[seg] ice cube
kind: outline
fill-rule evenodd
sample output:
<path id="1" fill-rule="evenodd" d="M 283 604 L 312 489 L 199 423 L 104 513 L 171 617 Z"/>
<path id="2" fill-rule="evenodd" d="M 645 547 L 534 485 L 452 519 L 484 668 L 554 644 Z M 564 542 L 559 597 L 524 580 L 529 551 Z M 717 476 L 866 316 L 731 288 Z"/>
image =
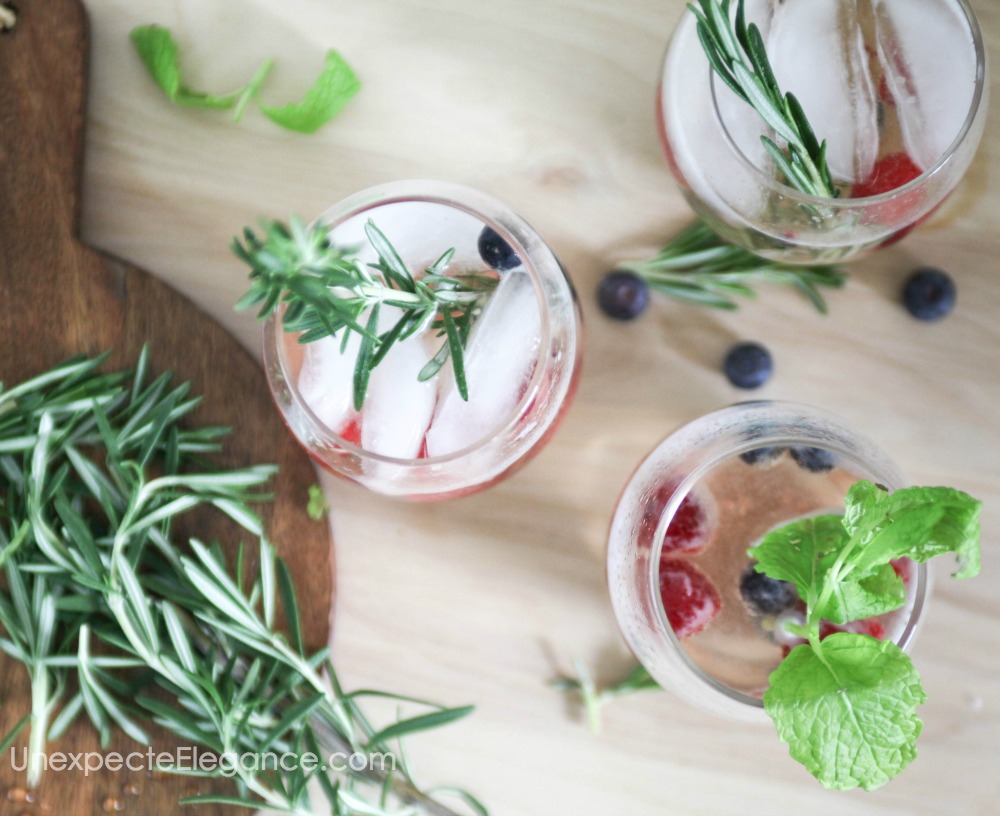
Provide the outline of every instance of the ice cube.
<path id="1" fill-rule="evenodd" d="M 394 201 L 364 211 L 336 225 L 330 232 L 330 240 L 340 246 L 349 246 L 358 248 L 357 258 L 365 263 L 376 262 L 377 256 L 365 235 L 365 226 L 370 219 L 401 254 L 416 277 L 450 248 L 454 248 L 453 268 L 463 268 L 482 264 L 475 244 L 484 223 L 477 217 L 450 205 L 424 201 Z"/>
<path id="2" fill-rule="evenodd" d="M 927 170 L 941 158 L 958 135 L 970 109 L 975 88 L 976 56 L 969 26 L 957 2 L 930 2 L 926 0 L 875 0 L 878 51 L 889 89 L 894 99 L 904 144 L 910 156 L 921 169 Z"/>
<path id="3" fill-rule="evenodd" d="M 791 92 L 798 98 L 818 139 L 827 141 L 827 159 L 832 175 L 837 179 L 850 183 L 866 180 L 871 175 L 879 150 L 878 114 L 876 92 L 857 9 L 857 0 L 800 0 L 775 4 L 771 29 L 766 40 L 767 50 L 777 82 L 784 93 Z"/>
<path id="4" fill-rule="evenodd" d="M 533 372 L 537 361 L 541 333 L 540 314 L 534 282 L 526 271 L 512 270 L 503 275 L 474 325 L 466 347 L 465 364 L 469 401 L 464 401 L 458 391 L 450 368 L 439 376 L 442 392 L 427 437 L 428 454 L 434 456 L 454 452 L 490 436 L 512 412 Z"/>
<path id="5" fill-rule="evenodd" d="M 416 335 L 396 343 L 372 372 L 362 412 L 361 433 L 362 445 L 365 449 L 382 455 L 400 458 L 416 458 L 419 454 L 437 402 L 437 384 L 433 381 L 419 382 L 418 375 L 432 355 L 421 337 Z M 381 306 L 379 318 L 379 333 L 389 331 L 403 313 L 397 308 Z"/>
<path id="6" fill-rule="evenodd" d="M 298 389 L 302 399 L 320 421 L 333 432 L 339 433 L 357 416 L 353 406 L 353 373 L 361 336 L 352 332 L 342 354 L 341 349 L 341 335 L 327 337 L 305 344 L 303 362 L 298 381 Z"/>

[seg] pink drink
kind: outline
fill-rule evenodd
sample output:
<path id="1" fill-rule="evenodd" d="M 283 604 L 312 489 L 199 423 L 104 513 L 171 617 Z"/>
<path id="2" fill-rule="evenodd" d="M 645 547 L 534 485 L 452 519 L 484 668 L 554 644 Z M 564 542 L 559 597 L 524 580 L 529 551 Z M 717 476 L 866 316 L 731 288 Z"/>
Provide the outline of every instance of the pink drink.
<path id="1" fill-rule="evenodd" d="M 767 689 L 769 676 L 792 647 L 806 640 L 785 630 L 785 622 L 804 623 L 804 605 L 800 600 L 778 609 L 759 610 L 748 597 L 753 578 L 748 576 L 753 560 L 746 555 L 768 532 L 793 520 L 817 514 L 841 514 L 847 489 L 860 477 L 839 466 L 823 472 L 809 472 L 786 451 L 751 465 L 739 456 L 730 457 L 707 472 L 685 498 L 667 530 L 661 553 L 661 599 L 669 621 L 679 621 L 674 627 L 689 657 L 707 674 L 736 691 L 757 697 Z M 913 593 L 905 606 L 889 614 L 840 626 L 822 623 L 820 636 L 838 631 L 850 631 L 900 641 L 912 613 Z M 688 592 L 669 578 L 671 569 L 703 577 L 708 582 L 700 594 Z M 902 560 L 895 567 L 908 585 L 912 585 L 916 565 Z M 691 620 L 688 610 L 693 603 L 698 604 L 698 620 Z M 712 602 L 700 604 L 703 595 Z"/>
<path id="2" fill-rule="evenodd" d="M 822 411 L 788 403 L 756 402 L 732 406 L 697 419 L 663 441 L 640 465 L 622 494 L 611 526 L 608 555 L 609 592 L 619 625 L 632 651 L 659 684 L 696 705 L 734 719 L 765 721 L 761 700 L 770 675 L 790 648 L 804 640 L 785 629 L 785 622 L 801 622 L 803 607 L 793 592 L 774 608 L 760 609 L 761 596 L 740 586 L 752 571 L 749 550 L 771 530 L 811 515 L 843 513 L 845 493 L 857 480 L 866 479 L 894 490 L 906 485 L 898 469 L 878 447 Z M 927 567 L 903 561 L 896 565 L 908 592 L 905 606 L 887 615 L 849 624 L 841 628 L 892 640 L 905 648 L 915 636 L 928 586 Z M 836 630 L 830 625 L 822 626 L 821 636 Z"/>
<path id="3" fill-rule="evenodd" d="M 697 34 L 694 15 L 685 11 L 667 49 L 658 99 L 659 130 L 671 170 L 691 206 L 722 236 L 764 256 L 795 263 L 840 262 L 900 236 L 935 209 L 954 188 L 969 165 L 984 131 L 987 97 L 985 50 L 974 12 L 966 0 L 746 0 L 746 19 L 759 27 L 778 85 L 798 98 L 818 139 L 827 141 L 827 158 L 839 199 L 815 198 L 790 188 L 761 143 L 762 134 L 782 143 L 754 110 L 713 74 Z"/>

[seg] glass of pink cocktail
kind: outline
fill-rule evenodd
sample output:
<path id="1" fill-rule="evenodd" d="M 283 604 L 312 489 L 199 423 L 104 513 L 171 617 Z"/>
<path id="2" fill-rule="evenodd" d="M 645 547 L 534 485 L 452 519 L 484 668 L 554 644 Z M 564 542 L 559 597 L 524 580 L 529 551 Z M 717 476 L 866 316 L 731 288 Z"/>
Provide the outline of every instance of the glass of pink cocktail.
<path id="1" fill-rule="evenodd" d="M 826 155 L 838 198 L 816 197 L 790 187 L 760 140 L 764 135 L 784 147 L 783 139 L 712 71 L 698 35 L 695 16 L 686 11 L 665 55 L 657 107 L 662 143 L 672 171 L 688 202 L 722 237 L 766 257 L 793 263 L 826 263 L 846 260 L 900 237 L 939 206 L 969 166 L 985 125 L 987 102 L 986 55 L 979 26 L 968 0 L 747 0 L 745 18 L 759 27 L 778 86 L 797 97 L 818 139 L 827 141 Z"/>
<path id="2" fill-rule="evenodd" d="M 617 621 L 633 653 L 660 685 L 694 704 L 721 715 L 748 721 L 767 721 L 761 698 L 769 677 L 793 646 L 806 641 L 787 627 L 802 623 L 803 606 L 790 587 L 753 571 L 752 549 L 768 532 L 804 517 L 843 512 L 846 492 L 862 478 L 893 490 L 906 486 L 899 469 L 882 450 L 829 414 L 803 406 L 777 402 L 752 402 L 721 409 L 692 422 L 664 440 L 637 469 L 621 496 L 611 527 L 608 556 L 609 589 Z M 906 604 L 887 614 L 839 626 L 823 623 L 821 636 L 847 630 L 892 640 L 905 649 L 913 640 L 925 605 L 929 579 L 927 566 L 902 559 L 892 564 L 906 586 Z"/>
<path id="3" fill-rule="evenodd" d="M 265 366 L 274 397 L 291 430 L 315 460 L 328 469 L 380 493 L 417 500 L 439 499 L 477 491 L 497 482 L 541 448 L 557 426 L 575 390 L 582 358 L 581 316 L 572 285 L 552 251 L 527 223 L 497 199 L 467 187 L 435 181 L 406 181 L 369 188 L 337 204 L 321 216 L 331 246 L 347 248 L 365 268 L 379 260 L 368 238 L 369 225 L 376 225 L 418 283 L 429 273 L 459 281 L 472 281 L 483 293 L 465 330 L 463 362 L 467 399 L 460 393 L 450 359 L 428 378 L 427 365 L 447 344 L 440 315 L 392 346 L 372 371 L 362 406 L 351 399 L 361 334 L 335 335 L 306 343 L 282 326 L 280 309 L 266 322 L 264 344 Z M 401 314 L 396 304 L 382 303 L 371 332 L 384 336 Z M 448 250 L 454 250 L 443 265 L 437 263 Z"/>

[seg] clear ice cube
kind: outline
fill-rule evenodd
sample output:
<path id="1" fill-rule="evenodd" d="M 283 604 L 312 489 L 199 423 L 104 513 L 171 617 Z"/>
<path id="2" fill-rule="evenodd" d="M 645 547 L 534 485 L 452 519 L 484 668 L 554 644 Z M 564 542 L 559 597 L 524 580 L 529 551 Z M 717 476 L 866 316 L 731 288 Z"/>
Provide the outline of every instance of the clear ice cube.
<path id="1" fill-rule="evenodd" d="M 364 449 L 383 455 L 401 458 L 416 458 L 419 454 L 437 402 L 437 385 L 434 380 L 419 382 L 418 375 L 432 355 L 422 336 L 412 336 L 395 344 L 372 372 L 361 416 L 361 438 Z M 382 306 L 379 317 L 379 332 L 390 330 L 402 314 L 398 308 Z"/>
<path id="2" fill-rule="evenodd" d="M 856 0 L 789 0 L 774 5 L 774 14 L 769 34 L 766 39 L 767 50 L 776 79 L 783 92 L 791 92 L 798 98 L 817 137 L 827 141 L 827 161 L 834 178 L 849 183 L 864 181 L 871 176 L 879 149 L 879 134 L 876 89 L 872 77 Z"/>
<path id="3" fill-rule="evenodd" d="M 363 212 L 333 227 L 330 232 L 330 239 L 338 245 L 356 247 L 358 251 L 356 257 L 364 263 L 374 262 L 378 257 L 366 239 L 365 226 L 370 219 L 396 248 L 401 252 L 413 275 L 419 276 L 426 267 L 433 263 L 449 248 L 455 248 L 452 268 L 480 267 L 482 263 L 477 251 L 476 240 L 483 226 L 479 218 L 450 205 L 423 201 L 404 201 L 385 204 Z"/>
<path id="4" fill-rule="evenodd" d="M 874 0 L 876 15 L 876 34 L 879 56 L 888 86 L 895 102 L 904 144 L 909 155 L 921 169 L 927 170 L 939 160 L 958 135 L 970 109 L 975 88 L 976 56 L 969 26 L 957 2 L 930 2 L 926 0 Z"/>
<path id="5" fill-rule="evenodd" d="M 466 347 L 465 364 L 469 401 L 463 400 L 458 391 L 450 368 L 439 376 L 442 391 L 427 437 L 428 455 L 442 455 L 459 450 L 490 436 L 513 411 L 536 365 L 541 335 L 540 313 L 533 279 L 524 270 L 511 270 L 503 275 L 474 325 Z"/>
<path id="6" fill-rule="evenodd" d="M 297 384 L 302 399 L 322 423 L 335 433 L 339 433 L 356 415 L 353 405 L 353 372 L 361 337 L 353 332 L 348 339 L 345 350 L 341 354 L 341 336 L 327 337 L 304 345 L 303 362 Z"/>

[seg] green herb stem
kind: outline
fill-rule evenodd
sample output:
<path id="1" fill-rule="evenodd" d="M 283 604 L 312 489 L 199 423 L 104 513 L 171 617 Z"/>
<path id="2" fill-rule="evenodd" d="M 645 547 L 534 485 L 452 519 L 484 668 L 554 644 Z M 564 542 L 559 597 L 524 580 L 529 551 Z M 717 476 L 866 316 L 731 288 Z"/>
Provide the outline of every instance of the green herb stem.
<path id="1" fill-rule="evenodd" d="M 738 309 L 735 297 L 756 297 L 751 284 L 766 283 L 792 286 L 798 290 L 822 313 L 827 313 L 827 306 L 819 287 L 840 288 L 846 280 L 846 274 L 836 266 L 796 266 L 766 259 L 725 241 L 714 232 L 703 220 L 699 219 L 670 240 L 657 255 L 648 259 L 621 262 L 617 268 L 629 270 L 645 279 L 654 290 L 678 300 L 728 310 Z"/>

